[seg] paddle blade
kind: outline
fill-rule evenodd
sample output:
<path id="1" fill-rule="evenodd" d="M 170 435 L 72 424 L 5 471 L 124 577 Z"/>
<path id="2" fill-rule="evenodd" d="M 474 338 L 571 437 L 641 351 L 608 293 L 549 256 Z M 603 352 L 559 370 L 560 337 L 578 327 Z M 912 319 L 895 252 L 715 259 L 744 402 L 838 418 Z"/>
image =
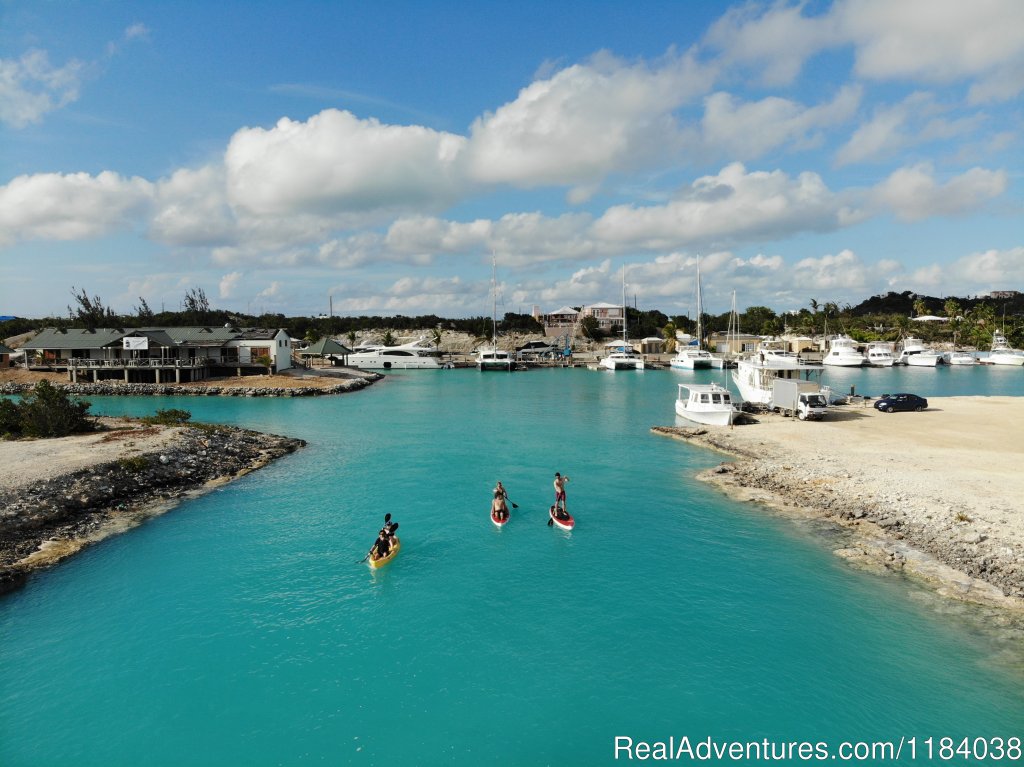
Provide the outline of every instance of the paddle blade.
<path id="1" fill-rule="evenodd" d="M 553 526 L 553 520 L 549 517 L 548 521 L 547 522 L 547 526 Z"/>
<path id="2" fill-rule="evenodd" d="M 390 521 L 392 516 L 391 513 L 386 513 L 384 519 L 385 523 L 391 522 Z"/>
<path id="3" fill-rule="evenodd" d="M 517 504 L 513 502 L 512 501 L 512 505 L 513 509 L 517 509 L 519 508 L 518 504 Z"/>
<path id="4" fill-rule="evenodd" d="M 392 523 L 389 528 L 392 533 L 399 528 L 399 523 Z"/>

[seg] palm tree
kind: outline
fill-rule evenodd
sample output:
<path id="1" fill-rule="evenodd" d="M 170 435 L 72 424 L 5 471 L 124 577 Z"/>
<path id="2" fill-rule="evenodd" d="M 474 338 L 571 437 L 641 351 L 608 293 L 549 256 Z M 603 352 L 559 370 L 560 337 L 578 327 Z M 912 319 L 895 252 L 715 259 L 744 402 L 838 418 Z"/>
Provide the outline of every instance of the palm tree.
<path id="1" fill-rule="evenodd" d="M 816 299 L 812 298 L 809 303 L 812 311 L 811 324 L 811 335 L 814 336 L 816 329 L 818 311 L 821 305 L 819 303 Z"/>
<path id="2" fill-rule="evenodd" d="M 662 328 L 662 333 L 665 340 L 665 350 L 669 353 L 674 353 L 676 349 L 676 327 L 674 323 L 670 322 Z"/>
<path id="3" fill-rule="evenodd" d="M 914 300 L 913 305 L 914 314 L 919 317 L 925 315 L 927 312 L 927 307 L 923 299 L 919 298 Z"/>
<path id="4" fill-rule="evenodd" d="M 382 340 L 382 344 L 385 346 L 394 346 L 396 340 L 391 330 L 389 329 L 385 331 Z"/>
<path id="5" fill-rule="evenodd" d="M 356 343 L 356 339 L 357 335 L 355 330 L 353 329 L 346 334 L 346 338 L 349 340 L 350 348 L 354 348 Z"/>

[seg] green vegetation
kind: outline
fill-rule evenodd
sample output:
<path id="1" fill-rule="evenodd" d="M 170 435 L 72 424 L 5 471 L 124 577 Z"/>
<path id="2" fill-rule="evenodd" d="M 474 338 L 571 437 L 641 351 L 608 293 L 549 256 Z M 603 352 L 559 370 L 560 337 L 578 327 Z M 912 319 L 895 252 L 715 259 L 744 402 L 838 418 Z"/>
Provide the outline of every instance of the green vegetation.
<path id="1" fill-rule="evenodd" d="M 180 409 L 158 409 L 155 415 L 150 416 L 146 416 L 140 419 L 146 424 L 176 426 L 186 424 L 191 418 L 191 412 Z"/>
<path id="2" fill-rule="evenodd" d="M 119 459 L 117 463 L 130 472 L 137 473 L 145 470 L 150 466 L 149 459 L 145 456 L 140 455 L 131 457 Z"/>
<path id="3" fill-rule="evenodd" d="M 0 401 L 0 436 L 6 439 L 15 439 L 23 437 L 44 438 L 62 437 L 75 433 L 93 431 L 94 425 L 87 415 L 91 403 L 70 399 L 66 393 L 43 380 L 18 402 L 5 399 Z"/>
<path id="4" fill-rule="evenodd" d="M 951 341 L 955 330 L 960 345 L 989 348 L 993 330 L 1004 329 L 1012 346 L 1024 347 L 1024 292 L 998 297 L 935 297 L 906 292 L 874 296 L 855 306 L 811 298 L 805 308 L 780 314 L 765 306 L 752 306 L 739 313 L 740 332 L 763 335 L 791 332 L 811 335 L 844 331 L 862 343 L 873 340 L 896 340 L 901 333 L 913 332 L 928 342 Z M 242 315 L 211 308 L 203 289 L 189 289 L 181 303 L 179 312 L 153 311 L 142 297 L 133 314 L 119 314 L 84 290 L 73 290 L 76 307 L 69 307 L 68 316 L 33 320 L 18 318 L 0 323 L 0 340 L 44 327 L 116 327 L 222 325 L 274 328 L 287 328 L 290 335 L 312 341 L 327 336 L 347 339 L 351 347 L 362 332 L 388 328 L 393 338 L 423 329 L 452 330 L 490 339 L 491 317 L 452 319 L 436 316 L 287 317 L 282 314 Z M 657 310 L 640 311 L 627 306 L 628 327 L 631 337 L 660 336 L 670 321 L 681 331 L 695 333 L 697 319 L 685 316 L 670 317 Z M 500 333 L 530 334 L 543 332 L 542 326 L 530 315 L 507 312 L 497 326 Z M 728 311 L 718 315 L 703 314 L 704 332 L 723 331 L 728 327 Z M 951 318 L 949 323 L 916 323 L 909 317 L 929 314 Z M 582 321 L 585 336 L 600 341 L 604 334 Z"/>

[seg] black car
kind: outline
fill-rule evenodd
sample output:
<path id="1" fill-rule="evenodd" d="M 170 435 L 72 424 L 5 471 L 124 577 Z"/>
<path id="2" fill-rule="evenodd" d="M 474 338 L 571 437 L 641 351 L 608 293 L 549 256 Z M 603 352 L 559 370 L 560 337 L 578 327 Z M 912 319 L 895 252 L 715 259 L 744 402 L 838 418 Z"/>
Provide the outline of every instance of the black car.
<path id="1" fill-rule="evenodd" d="M 928 407 L 928 403 L 927 399 L 914 394 L 906 393 L 898 393 L 894 394 L 885 394 L 875 401 L 874 406 L 877 409 L 884 412 L 907 411 L 916 411 L 920 412 Z"/>

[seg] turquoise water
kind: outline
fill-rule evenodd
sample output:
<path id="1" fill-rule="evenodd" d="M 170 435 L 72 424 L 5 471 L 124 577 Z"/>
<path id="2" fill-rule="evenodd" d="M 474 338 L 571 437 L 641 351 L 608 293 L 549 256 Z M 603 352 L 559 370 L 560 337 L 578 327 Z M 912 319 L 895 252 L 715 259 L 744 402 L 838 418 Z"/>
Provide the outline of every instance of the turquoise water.
<path id="1" fill-rule="evenodd" d="M 755 508 L 731 503 L 691 478 L 721 457 L 650 433 L 649 426 L 674 423 L 675 384 L 688 378 L 676 372 L 600 373 L 579 369 L 506 375 L 451 371 L 398 373 L 363 392 L 333 398 L 245 400 L 220 398 L 93 399 L 97 412 L 141 414 L 168 407 L 189 408 L 197 420 L 234 424 L 306 438 L 309 447 L 128 533 L 93 547 L 0 600 L 0 765 L 24 765 L 611 765 L 615 737 L 825 741 L 1021 735 L 1024 707 L 1022 676 L 996 658 L 994 646 L 916 601 L 902 580 L 852 571 L 813 535 Z M 924 378 L 909 370 L 864 371 L 842 384 L 872 394 L 906 389 L 930 396 L 978 393 L 1024 394 L 1024 370 L 939 370 Z M 402 553 L 377 573 L 360 563 L 387 511 L 400 523 Z M 578 527 L 570 534 L 545 526 L 554 471 L 571 476 L 567 498 Z M 488 522 L 489 491 L 500 478 L 519 507 L 503 531 Z"/>

